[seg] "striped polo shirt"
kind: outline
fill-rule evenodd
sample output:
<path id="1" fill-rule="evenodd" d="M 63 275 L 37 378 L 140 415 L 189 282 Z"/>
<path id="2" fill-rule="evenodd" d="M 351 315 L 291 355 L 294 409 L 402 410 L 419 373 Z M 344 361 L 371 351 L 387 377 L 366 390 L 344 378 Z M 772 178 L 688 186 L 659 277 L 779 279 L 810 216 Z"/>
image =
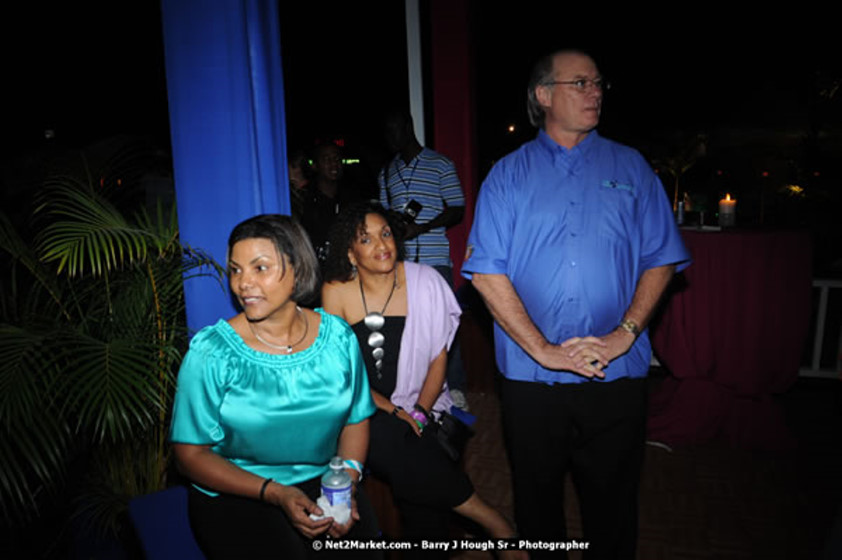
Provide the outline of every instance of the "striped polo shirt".
<path id="1" fill-rule="evenodd" d="M 465 202 L 458 176 L 451 160 L 426 147 L 406 165 L 398 153 L 382 171 L 378 177 L 380 188 L 380 202 L 385 207 L 402 213 L 408 202 L 414 200 L 421 204 L 421 210 L 415 220 L 417 224 L 425 224 L 443 212 L 446 207 L 464 206 Z M 432 266 L 451 266 L 449 242 L 444 227 L 439 227 L 406 242 L 407 260 L 418 262 Z"/>

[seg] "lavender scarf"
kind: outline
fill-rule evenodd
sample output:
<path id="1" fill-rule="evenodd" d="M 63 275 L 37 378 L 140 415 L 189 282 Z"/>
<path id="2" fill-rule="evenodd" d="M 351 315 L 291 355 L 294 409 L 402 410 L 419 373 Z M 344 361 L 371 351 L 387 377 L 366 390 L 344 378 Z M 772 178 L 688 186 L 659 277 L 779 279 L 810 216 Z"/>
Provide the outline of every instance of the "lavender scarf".
<path id="1" fill-rule="evenodd" d="M 444 348 L 449 349 L 458 327 L 461 310 L 451 289 L 436 270 L 428 266 L 410 262 L 404 262 L 407 290 L 407 317 L 401 340 L 396 387 L 391 397 L 392 403 L 410 411 L 416 403 L 431 364 Z M 434 404 L 433 411 L 449 411 L 452 401 L 445 381 L 441 394 Z"/>

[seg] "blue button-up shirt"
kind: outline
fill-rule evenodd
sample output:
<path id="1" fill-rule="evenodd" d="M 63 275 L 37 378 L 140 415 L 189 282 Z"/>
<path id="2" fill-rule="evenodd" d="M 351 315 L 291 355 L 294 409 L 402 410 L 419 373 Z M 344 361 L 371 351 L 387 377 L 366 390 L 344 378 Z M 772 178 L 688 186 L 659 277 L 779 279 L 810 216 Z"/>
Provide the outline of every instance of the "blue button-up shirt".
<path id="1" fill-rule="evenodd" d="M 615 329 L 630 306 L 640 275 L 647 269 L 674 263 L 684 268 L 690 259 L 676 227 L 668 198 L 657 176 L 637 151 L 601 137 L 594 130 L 572 150 L 559 146 L 542 130 L 537 138 L 500 160 L 489 173 L 480 191 L 463 274 L 469 279 L 472 273 L 505 274 L 510 279 L 531 318 L 549 342 L 558 344 L 574 336 L 604 336 Z M 548 370 L 540 366 L 495 323 L 496 360 L 499 368 L 508 379 L 554 383 L 579 383 L 588 379 L 570 372 Z M 651 346 L 645 330 L 627 353 L 611 362 L 604 370 L 607 382 L 622 377 L 644 377 L 651 361 Z"/>

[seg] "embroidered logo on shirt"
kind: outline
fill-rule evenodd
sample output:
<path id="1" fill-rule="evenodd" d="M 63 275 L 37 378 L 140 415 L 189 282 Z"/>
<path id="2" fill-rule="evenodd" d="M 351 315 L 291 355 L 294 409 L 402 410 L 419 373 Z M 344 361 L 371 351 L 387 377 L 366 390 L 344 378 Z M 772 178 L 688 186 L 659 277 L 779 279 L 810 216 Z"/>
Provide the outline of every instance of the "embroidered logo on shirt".
<path id="1" fill-rule="evenodd" d="M 601 186 L 603 187 L 610 188 L 632 192 L 635 190 L 633 186 L 621 183 L 615 180 L 603 180 Z"/>
<path id="2" fill-rule="evenodd" d="M 466 251 L 465 256 L 463 262 L 467 262 L 467 260 L 471 257 L 474 248 L 473 245 L 469 245 L 466 247 Z"/>

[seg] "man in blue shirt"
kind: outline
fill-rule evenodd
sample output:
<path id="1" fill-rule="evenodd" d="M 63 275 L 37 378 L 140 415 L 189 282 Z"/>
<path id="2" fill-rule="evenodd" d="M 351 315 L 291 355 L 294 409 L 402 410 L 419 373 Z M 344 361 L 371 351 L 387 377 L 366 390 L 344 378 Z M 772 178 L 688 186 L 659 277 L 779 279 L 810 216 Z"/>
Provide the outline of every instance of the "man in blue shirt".
<path id="1" fill-rule="evenodd" d="M 598 136 L 597 130 L 605 85 L 593 59 L 579 51 L 559 51 L 539 60 L 529 80 L 528 103 L 531 123 L 541 129 L 537 137 L 497 163 L 482 185 L 463 271 L 483 297 L 495 320 L 496 363 L 504 376 L 502 397 L 504 428 L 512 462 L 516 521 L 522 538 L 557 541 L 566 538 L 563 510 L 564 474 L 571 471 L 580 499 L 585 540 L 589 542 L 586 558 L 635 558 L 637 531 L 637 497 L 645 436 L 646 378 L 652 351 L 645 328 L 675 270 L 687 265 L 689 257 L 675 225 L 668 199 L 657 177 L 637 151 Z"/>

